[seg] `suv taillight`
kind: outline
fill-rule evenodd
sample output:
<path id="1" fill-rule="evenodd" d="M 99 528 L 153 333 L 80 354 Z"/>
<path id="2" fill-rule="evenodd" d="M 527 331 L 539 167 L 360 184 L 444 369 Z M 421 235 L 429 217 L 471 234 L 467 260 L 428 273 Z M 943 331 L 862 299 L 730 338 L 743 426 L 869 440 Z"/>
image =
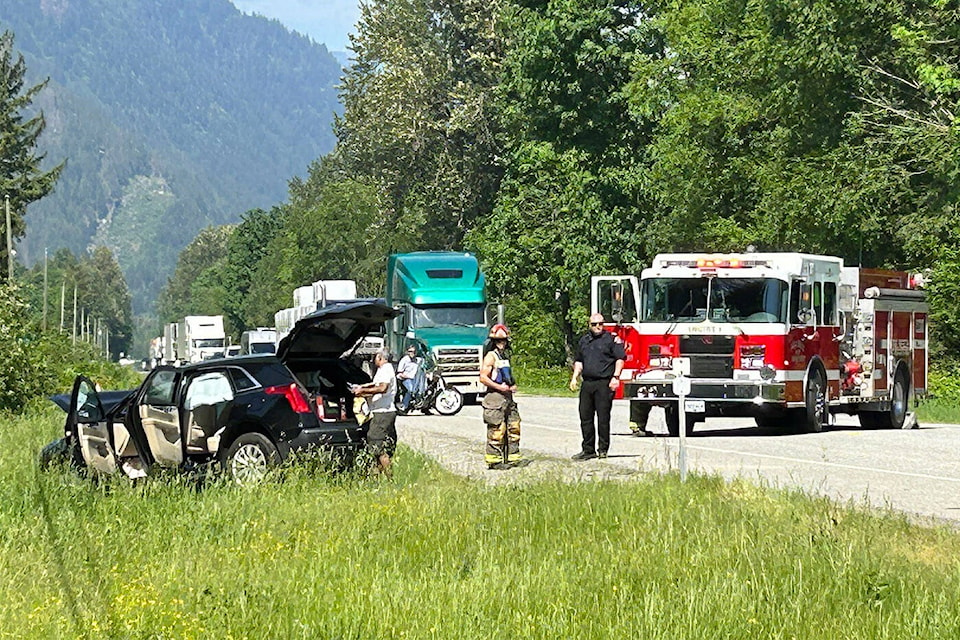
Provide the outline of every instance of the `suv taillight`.
<path id="1" fill-rule="evenodd" d="M 289 385 L 275 386 L 265 388 L 265 393 L 273 395 L 284 395 L 295 413 L 311 413 L 308 403 L 295 382 Z"/>

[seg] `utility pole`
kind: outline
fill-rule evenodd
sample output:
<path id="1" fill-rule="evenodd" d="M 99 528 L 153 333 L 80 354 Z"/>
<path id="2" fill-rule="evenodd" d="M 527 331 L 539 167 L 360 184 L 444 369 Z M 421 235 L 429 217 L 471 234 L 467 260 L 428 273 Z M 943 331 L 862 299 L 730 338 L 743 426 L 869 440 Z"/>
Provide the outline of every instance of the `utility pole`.
<path id="1" fill-rule="evenodd" d="M 74 288 L 73 304 L 72 327 L 72 340 L 73 344 L 76 344 L 77 336 L 77 289 L 76 284 Z"/>
<path id="2" fill-rule="evenodd" d="M 6 226 L 6 245 L 8 272 L 8 283 L 13 283 L 13 259 L 12 236 L 11 221 L 9 195 L 7 194 L 5 198 Z"/>
<path id="3" fill-rule="evenodd" d="M 64 326 L 64 317 L 65 295 L 65 279 L 61 286 L 60 314 L 59 332 L 62 333 Z"/>
<path id="4" fill-rule="evenodd" d="M 45 246 L 44 253 L 44 268 L 43 291 L 43 314 L 42 327 L 44 332 L 47 330 L 47 306 L 48 284 L 48 270 L 47 249 Z"/>

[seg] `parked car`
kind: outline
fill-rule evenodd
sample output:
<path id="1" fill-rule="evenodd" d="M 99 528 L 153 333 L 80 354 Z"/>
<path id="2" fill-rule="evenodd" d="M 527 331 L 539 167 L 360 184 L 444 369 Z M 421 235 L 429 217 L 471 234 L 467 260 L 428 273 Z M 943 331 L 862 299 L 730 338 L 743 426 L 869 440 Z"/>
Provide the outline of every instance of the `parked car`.
<path id="1" fill-rule="evenodd" d="M 242 354 L 242 349 L 241 345 L 228 345 L 225 350 L 225 357 L 233 357 L 238 356 Z"/>
<path id="2" fill-rule="evenodd" d="M 328 450 L 349 458 L 365 444 L 367 426 L 358 423 L 348 385 L 369 382 L 371 378 L 351 360 L 351 350 L 360 345 L 369 330 L 395 317 L 400 312 L 379 303 L 365 301 L 332 305 L 302 318 L 278 346 L 277 355 L 255 355 L 209 360 L 181 367 L 161 366 L 154 369 L 137 389 L 119 392 L 100 392 L 89 378 L 77 376 L 71 394 L 52 398 L 67 414 L 63 438 L 46 447 L 41 458 L 46 462 L 58 455 L 69 455 L 74 462 L 100 474 L 126 473 L 130 477 L 142 477 L 157 467 L 190 467 L 202 464 L 217 464 L 239 483 L 261 479 L 269 467 L 289 458 L 293 452 L 315 449 Z"/>

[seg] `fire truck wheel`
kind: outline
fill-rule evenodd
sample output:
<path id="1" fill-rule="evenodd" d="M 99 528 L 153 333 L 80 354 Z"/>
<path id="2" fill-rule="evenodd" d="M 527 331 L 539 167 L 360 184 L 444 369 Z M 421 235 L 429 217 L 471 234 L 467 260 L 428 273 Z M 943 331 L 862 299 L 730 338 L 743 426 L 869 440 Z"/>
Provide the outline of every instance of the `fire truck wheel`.
<path id="1" fill-rule="evenodd" d="M 679 428 L 679 409 L 672 405 L 664 408 L 665 420 L 669 437 L 678 437 L 680 433 Z M 688 414 L 686 417 L 686 436 L 692 436 L 697 418 Z"/>
<path id="2" fill-rule="evenodd" d="M 806 388 L 804 393 L 805 403 L 805 409 L 803 415 L 803 427 L 807 432 L 817 433 L 821 432 L 827 420 L 827 403 L 826 396 L 827 388 L 825 375 L 821 366 L 814 366 L 808 371 Z"/>
<path id="3" fill-rule="evenodd" d="M 906 417 L 909 393 L 909 378 L 906 368 L 901 364 L 896 371 L 894 379 L 889 410 L 875 413 L 875 427 L 886 429 L 898 429 L 902 428 Z"/>

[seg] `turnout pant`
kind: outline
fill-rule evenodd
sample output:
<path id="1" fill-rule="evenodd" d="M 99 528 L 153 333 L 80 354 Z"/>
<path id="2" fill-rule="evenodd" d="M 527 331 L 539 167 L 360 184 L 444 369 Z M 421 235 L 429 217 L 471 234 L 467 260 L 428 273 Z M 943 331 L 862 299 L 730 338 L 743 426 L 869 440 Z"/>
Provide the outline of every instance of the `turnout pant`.
<path id="1" fill-rule="evenodd" d="M 482 402 L 483 416 L 487 431 L 485 461 L 490 465 L 504 462 L 511 463 L 519 462 L 522 458 L 519 450 L 520 432 L 520 415 L 511 394 L 490 391 L 485 395 Z"/>
<path id="2" fill-rule="evenodd" d="M 582 438 L 582 451 L 606 453 L 609 449 L 610 439 L 610 419 L 614 393 L 609 387 L 609 378 L 596 380 L 584 380 L 581 386 L 579 397 L 579 410 Z M 594 423 L 594 416 L 596 416 L 596 427 Z"/>

